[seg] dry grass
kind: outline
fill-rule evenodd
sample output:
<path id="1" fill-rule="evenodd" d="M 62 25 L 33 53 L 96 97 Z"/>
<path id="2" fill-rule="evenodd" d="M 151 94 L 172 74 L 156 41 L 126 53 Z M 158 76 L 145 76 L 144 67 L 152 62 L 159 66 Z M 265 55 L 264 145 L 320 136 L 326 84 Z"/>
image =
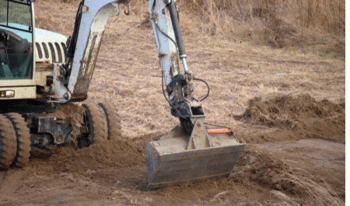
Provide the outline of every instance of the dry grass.
<path id="1" fill-rule="evenodd" d="M 345 100 L 345 64 L 343 60 L 321 57 L 312 53 L 301 53 L 294 49 L 275 49 L 242 41 L 237 35 L 239 28 L 247 28 L 252 31 L 260 21 L 263 29 L 265 23 L 257 17 L 244 20 L 244 15 L 239 13 L 234 16 L 228 15 L 236 13 L 234 9 L 220 14 L 225 21 L 218 21 L 216 10 L 220 9 L 237 8 L 236 1 L 227 1 L 221 6 L 212 4 L 212 20 L 207 16 L 200 18 L 206 11 L 205 5 L 196 7 L 201 1 L 192 2 L 189 7 L 185 9 L 186 1 L 182 0 L 180 20 L 188 53 L 188 60 L 191 70 L 200 78 L 207 80 L 212 87 L 211 97 L 204 102 L 207 122 L 233 126 L 235 130 L 243 124 L 235 120 L 232 116 L 242 114 L 248 106 L 248 101 L 254 97 L 274 95 L 308 93 L 318 100 L 327 99 L 338 103 Z M 111 16 L 106 30 L 97 63 L 92 83 L 90 87 L 88 101 L 93 102 L 109 101 L 118 108 L 122 121 L 122 132 L 125 137 L 133 138 L 145 135 L 152 135 L 164 133 L 178 124 L 178 120 L 171 116 L 169 107 L 163 97 L 161 91 L 161 74 L 152 28 L 144 21 L 147 12 L 144 1 L 133 1 L 133 13 L 129 16 L 121 15 L 117 17 Z M 38 0 L 37 5 L 37 19 L 39 27 L 70 35 L 73 28 L 74 17 L 78 1 L 74 1 L 73 5 L 61 2 L 56 4 L 56 9 L 52 10 L 52 1 Z M 326 194 L 314 187 L 313 182 L 295 177 L 288 177 L 299 184 L 306 184 L 310 187 L 309 195 Z M 196 83 L 196 97 L 205 94 L 205 87 Z M 223 24 L 227 25 L 233 24 L 232 31 L 227 34 Z M 303 36 L 312 29 L 304 27 Z M 251 38 L 258 35 L 257 29 L 255 33 L 251 31 Z M 247 8 L 241 3 L 242 12 Z M 195 14 L 188 12 L 192 10 L 197 12 Z M 312 196 L 316 198 L 323 198 L 323 196 Z M 324 30 L 321 26 L 316 29 Z M 254 19 L 255 24 L 251 23 Z"/>
<path id="2" fill-rule="evenodd" d="M 190 20 L 182 18 L 181 24 L 191 24 L 188 31 L 196 33 L 198 29 L 203 34 L 216 35 L 222 36 L 231 40 L 237 38 L 244 40 L 248 40 L 260 45 L 267 45 L 277 48 L 285 48 L 292 47 L 297 48 L 299 52 L 318 54 L 316 55 L 345 58 L 345 0 L 179 0 L 181 15 L 188 16 Z M 146 1 L 138 0 L 132 0 L 132 12 L 137 15 L 143 17 L 147 16 L 147 10 Z M 58 4 L 67 3 L 77 4 L 80 0 L 57 0 Z M 43 25 L 40 21 L 39 26 Z"/>
<path id="3" fill-rule="evenodd" d="M 260 1 L 256 0 L 181 0 L 182 7 L 186 11 L 199 14 L 198 20 L 202 21 L 201 27 L 204 32 L 217 35 L 221 34 L 228 37 L 233 36 L 239 36 L 244 39 L 252 40 L 257 43 L 262 44 L 267 44 L 279 48 L 294 46 L 298 47 L 307 52 L 315 52 L 321 55 L 327 55 L 344 57 L 345 53 L 345 1 L 341 0 L 321 0 L 264 0 Z M 305 50 L 305 46 L 311 47 Z"/>
<path id="4" fill-rule="evenodd" d="M 181 0 L 181 2 L 185 8 L 207 15 L 207 19 L 209 20 L 211 26 L 220 26 L 223 14 L 225 14 L 235 19 L 243 18 L 245 20 L 257 18 L 267 19 L 272 17 L 272 21 L 277 18 L 280 18 L 295 26 L 298 26 L 304 28 L 318 28 L 331 33 L 340 34 L 345 34 L 345 1 L 339 0 L 332 1 L 332 0 L 259 0 Z"/>

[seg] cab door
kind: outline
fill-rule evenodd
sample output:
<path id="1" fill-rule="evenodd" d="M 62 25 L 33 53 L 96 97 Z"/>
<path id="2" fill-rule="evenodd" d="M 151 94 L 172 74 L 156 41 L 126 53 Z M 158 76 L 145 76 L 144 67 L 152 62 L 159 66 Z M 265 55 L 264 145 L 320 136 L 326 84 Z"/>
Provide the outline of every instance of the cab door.
<path id="1" fill-rule="evenodd" d="M 5 87 L 16 91 L 16 98 L 24 99 L 29 98 L 35 98 L 36 94 L 34 76 L 35 55 L 34 54 L 35 49 L 34 34 L 34 17 L 33 2 L 30 0 L 0 0 L 0 91 Z"/>

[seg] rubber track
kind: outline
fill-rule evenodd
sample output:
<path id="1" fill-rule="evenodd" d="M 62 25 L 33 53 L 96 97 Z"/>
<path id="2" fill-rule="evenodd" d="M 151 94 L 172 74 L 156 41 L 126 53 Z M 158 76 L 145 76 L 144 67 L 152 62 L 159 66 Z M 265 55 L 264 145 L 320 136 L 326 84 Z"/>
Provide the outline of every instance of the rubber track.
<path id="1" fill-rule="evenodd" d="M 101 108 L 95 104 L 90 103 L 84 104 L 83 105 L 87 110 L 89 116 L 90 122 L 90 127 L 91 131 L 90 132 L 91 138 L 93 143 L 95 143 L 109 139 L 108 138 L 108 132 L 107 119 L 102 108 Z"/>
<path id="2" fill-rule="evenodd" d="M 121 132 L 121 123 L 120 118 L 118 114 L 117 109 L 112 105 L 108 103 L 99 103 L 98 105 L 103 109 L 105 114 L 107 118 L 108 130 L 108 139 L 111 140 L 117 139 L 121 140 L 122 139 Z"/>
<path id="3" fill-rule="evenodd" d="M 16 135 L 15 130 L 10 120 L 6 118 L 7 117 L 1 114 L 0 115 L 0 169 L 6 170 L 7 169 L 11 166 L 14 161 L 16 156 L 17 144 Z"/>
<path id="4" fill-rule="evenodd" d="M 24 167 L 29 161 L 30 154 L 31 148 L 30 134 L 29 129 L 25 120 L 20 114 L 16 113 L 10 113 L 6 114 L 7 118 L 11 121 L 14 127 L 16 133 L 17 139 L 17 149 L 16 158 L 14 164 L 17 167 Z"/>

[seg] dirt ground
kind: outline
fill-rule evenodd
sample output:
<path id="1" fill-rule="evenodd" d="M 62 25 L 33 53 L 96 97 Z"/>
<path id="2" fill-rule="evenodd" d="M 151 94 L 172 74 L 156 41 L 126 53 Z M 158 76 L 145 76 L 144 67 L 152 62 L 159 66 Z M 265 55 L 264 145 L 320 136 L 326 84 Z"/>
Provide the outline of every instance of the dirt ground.
<path id="1" fill-rule="evenodd" d="M 210 36 L 200 33 L 200 22 L 186 20 L 190 15 L 186 13 L 181 15 L 181 23 L 188 52 L 188 62 L 192 71 L 200 78 L 207 80 L 212 89 L 210 98 L 204 102 L 207 122 L 230 126 L 235 132 L 235 136 L 247 145 L 230 177 L 220 179 L 165 188 L 154 191 L 145 191 L 147 175 L 144 142 L 156 139 L 176 125 L 179 121 L 171 116 L 170 109 L 161 93 L 161 76 L 152 29 L 145 19 L 144 10 L 134 9 L 132 16 L 111 16 L 107 27 L 89 94 L 88 101 L 97 103 L 107 101 L 112 103 L 118 108 L 122 121 L 122 134 L 125 140 L 118 140 L 84 149 L 78 149 L 73 145 L 34 149 L 28 166 L 22 169 L 13 168 L 7 171 L 0 171 L 0 205 L 218 205 L 345 205 L 345 60 L 320 57 L 314 54 L 299 53 L 292 49 L 275 49 L 253 45 L 238 39 L 221 36 Z M 72 32 L 76 4 L 57 3 L 55 10 L 51 10 L 52 4 L 48 1 L 37 1 L 38 26 L 68 35 Z M 196 88 L 198 97 L 205 94 L 205 86 L 198 84 Z"/>
<path id="2" fill-rule="evenodd" d="M 68 146 L 42 151 L 36 150 L 28 166 L 23 169 L 12 169 L 8 171 L 0 172 L 0 205 L 160 205 L 303 205 L 343 205 L 345 198 L 345 144 L 313 139 L 294 141 L 282 141 L 271 143 L 248 145 L 234 169 L 230 177 L 221 179 L 164 188 L 156 191 L 145 191 L 147 173 L 143 144 L 149 137 L 144 137 L 140 139 L 126 142 L 118 141 L 102 145 L 95 145 L 90 148 L 77 150 L 73 147 Z"/>

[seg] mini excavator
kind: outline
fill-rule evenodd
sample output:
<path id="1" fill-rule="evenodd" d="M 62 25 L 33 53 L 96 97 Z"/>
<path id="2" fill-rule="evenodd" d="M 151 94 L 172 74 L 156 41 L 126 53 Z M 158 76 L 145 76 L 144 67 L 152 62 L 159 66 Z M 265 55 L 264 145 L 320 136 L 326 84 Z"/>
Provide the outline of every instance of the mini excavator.
<path id="1" fill-rule="evenodd" d="M 0 0 L 0 169 L 5 170 L 11 167 L 23 167 L 28 163 L 31 147 L 52 144 L 59 145 L 74 140 L 82 147 L 87 147 L 94 143 L 118 138 L 121 134 L 120 119 L 114 106 L 104 103 L 93 104 L 89 103 L 79 104 L 83 111 L 81 127 L 77 135 L 73 135 L 72 117 L 55 116 L 56 107 L 80 103 L 87 99 L 89 86 L 92 78 L 106 24 L 111 12 L 123 4 L 129 4 L 131 0 L 82 0 L 77 11 L 73 34 L 68 38 L 63 35 L 35 27 L 34 0 Z M 206 81 L 195 77 L 190 71 L 187 64 L 185 47 L 180 28 L 177 4 L 175 0 L 147 0 L 148 8 L 153 29 L 162 73 L 162 88 L 163 94 L 170 107 L 171 114 L 180 121 L 179 125 L 164 135 L 159 140 L 146 143 L 148 171 L 147 189 L 154 189 L 172 185 L 226 176 L 230 174 L 244 147 L 233 135 L 229 129 L 208 129 L 205 119 L 205 114 L 202 102 L 209 94 L 210 88 Z M 194 81 L 200 81 L 208 86 L 208 95 L 202 99 L 194 98 Z"/>

